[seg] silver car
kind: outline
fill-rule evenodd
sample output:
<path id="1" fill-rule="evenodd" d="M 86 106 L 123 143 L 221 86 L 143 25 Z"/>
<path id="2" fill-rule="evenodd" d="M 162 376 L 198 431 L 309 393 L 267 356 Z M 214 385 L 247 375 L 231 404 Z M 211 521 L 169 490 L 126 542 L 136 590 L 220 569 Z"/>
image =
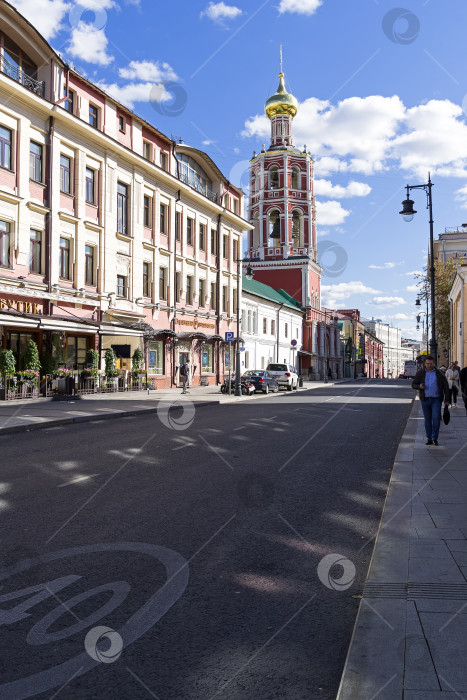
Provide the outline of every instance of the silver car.
<path id="1" fill-rule="evenodd" d="M 291 391 L 298 388 L 299 379 L 294 367 L 291 365 L 284 363 L 270 363 L 267 367 L 267 371 L 276 378 L 280 387 L 286 387 L 288 391 Z"/>

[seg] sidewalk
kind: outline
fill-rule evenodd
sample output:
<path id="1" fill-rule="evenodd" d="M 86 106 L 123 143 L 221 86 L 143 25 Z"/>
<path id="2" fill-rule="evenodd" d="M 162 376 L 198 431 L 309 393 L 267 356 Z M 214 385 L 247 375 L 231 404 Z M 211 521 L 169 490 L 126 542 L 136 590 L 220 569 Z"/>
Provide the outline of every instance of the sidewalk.
<path id="1" fill-rule="evenodd" d="M 206 387 L 192 387 L 186 395 L 182 394 L 180 388 L 161 390 L 142 391 L 102 394 L 93 394 L 67 398 L 63 400 L 35 399 L 4 401 L 0 403 L 0 435 L 5 434 L 49 427 L 69 423 L 101 420 L 139 414 L 156 413 L 161 404 L 170 409 L 171 405 L 190 402 L 194 407 L 253 401 L 265 396 L 261 394 L 240 397 L 225 395 L 220 392 L 220 386 L 208 386 Z M 300 391 L 328 387 L 338 383 L 350 381 L 346 380 L 333 380 L 328 383 L 320 382 L 304 382 L 304 387 Z M 279 395 L 292 396 L 290 392 L 281 391 Z"/>
<path id="2" fill-rule="evenodd" d="M 397 453 L 382 519 L 352 638 L 337 700 L 453 700 L 467 697 L 467 452 L 467 416 L 462 403 L 451 411 L 451 424 L 441 427 L 438 447 L 426 447 L 420 402 L 417 397 Z"/>

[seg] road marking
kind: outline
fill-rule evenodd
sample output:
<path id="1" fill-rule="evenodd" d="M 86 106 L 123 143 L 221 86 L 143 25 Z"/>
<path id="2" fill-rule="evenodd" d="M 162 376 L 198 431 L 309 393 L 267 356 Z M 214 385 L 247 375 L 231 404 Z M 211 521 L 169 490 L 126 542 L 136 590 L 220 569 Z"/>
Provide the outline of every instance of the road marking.
<path id="1" fill-rule="evenodd" d="M 91 479 L 94 477 L 98 476 L 98 474 L 92 474 L 90 475 L 78 476 L 69 481 L 59 485 L 58 488 L 62 488 L 71 485 L 78 483 L 80 483 Z"/>
<path id="2" fill-rule="evenodd" d="M 195 443 L 187 443 L 187 444 L 174 448 L 172 448 L 172 451 L 175 451 L 183 449 L 189 447 L 191 447 L 195 446 Z"/>

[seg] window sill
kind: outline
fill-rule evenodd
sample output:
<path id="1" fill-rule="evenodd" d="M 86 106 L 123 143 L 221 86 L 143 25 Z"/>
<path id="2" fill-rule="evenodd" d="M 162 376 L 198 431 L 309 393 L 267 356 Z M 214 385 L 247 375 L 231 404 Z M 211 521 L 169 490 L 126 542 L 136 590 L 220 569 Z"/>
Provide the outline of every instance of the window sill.
<path id="1" fill-rule="evenodd" d="M 0 166 L 0 170 L 5 170 L 3 171 L 9 172 L 13 174 L 15 173 L 15 171 L 9 167 L 1 165 Z"/>
<path id="2" fill-rule="evenodd" d="M 42 182 L 43 181 L 36 180 L 32 178 L 29 178 L 29 182 L 38 185 L 44 189 L 47 187 L 46 183 Z"/>
<path id="3" fill-rule="evenodd" d="M 85 204 L 94 208 L 97 210 L 99 205 L 94 202 L 92 202 L 85 200 Z"/>
<path id="4" fill-rule="evenodd" d="M 66 192 L 62 190 L 60 190 L 60 194 L 62 194 L 69 198 L 74 200 L 74 194 L 73 194 L 70 192 Z"/>
<path id="5" fill-rule="evenodd" d="M 130 241 L 132 240 L 132 236 L 128 234 L 121 233 L 117 231 L 116 233 L 116 237 L 121 240 L 126 241 Z"/>

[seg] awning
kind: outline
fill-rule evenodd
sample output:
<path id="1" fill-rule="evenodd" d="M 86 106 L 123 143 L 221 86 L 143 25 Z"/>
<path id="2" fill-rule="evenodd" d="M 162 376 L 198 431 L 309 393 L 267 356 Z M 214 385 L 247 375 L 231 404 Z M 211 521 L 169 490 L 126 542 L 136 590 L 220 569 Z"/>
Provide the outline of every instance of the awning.
<path id="1" fill-rule="evenodd" d="M 299 355 L 304 356 L 315 357 L 318 355 L 315 353 L 311 353 L 306 351 L 300 350 L 296 353 Z"/>
<path id="2" fill-rule="evenodd" d="M 194 331 L 196 332 L 185 332 L 177 334 L 178 339 L 184 340 L 189 339 L 209 340 L 205 333 Z"/>
<path id="3" fill-rule="evenodd" d="M 27 316 L 10 314 L 8 313 L 0 313 L 0 326 L 9 327 L 17 326 L 23 328 L 30 328 L 39 329 L 39 325 L 41 321 L 41 318 L 35 318 Z"/>
<path id="4" fill-rule="evenodd" d="M 99 334 L 106 336 L 126 336 L 143 337 L 143 330 L 138 330 L 123 326 L 114 326 L 107 324 L 101 324 L 99 328 Z"/>
<path id="5" fill-rule="evenodd" d="M 154 331 L 154 335 L 163 335 L 173 337 L 177 337 L 177 335 L 173 330 L 169 329 L 164 329 L 160 330 L 156 329 Z"/>
<path id="6" fill-rule="evenodd" d="M 208 336 L 208 340 L 213 341 L 222 341 L 225 339 L 220 335 L 214 334 L 216 335 Z"/>

